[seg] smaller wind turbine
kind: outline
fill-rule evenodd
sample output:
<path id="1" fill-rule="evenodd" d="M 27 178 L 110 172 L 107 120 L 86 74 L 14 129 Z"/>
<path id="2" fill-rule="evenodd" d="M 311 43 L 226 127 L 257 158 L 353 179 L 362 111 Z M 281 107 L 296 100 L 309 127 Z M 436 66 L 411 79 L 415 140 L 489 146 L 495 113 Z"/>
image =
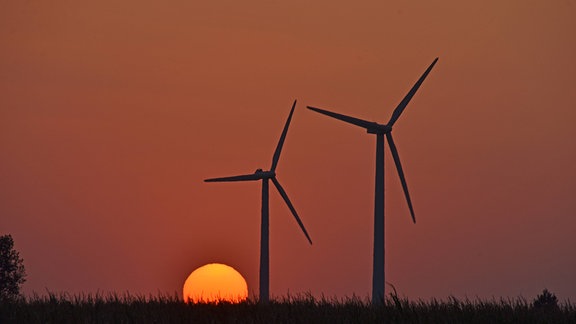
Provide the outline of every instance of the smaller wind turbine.
<path id="1" fill-rule="evenodd" d="M 296 104 L 296 99 L 292 107 L 272 159 L 272 165 L 270 171 L 264 171 L 258 168 L 253 174 L 249 174 L 227 177 L 206 179 L 205 182 L 224 182 L 247 181 L 253 181 L 262 180 L 262 196 L 261 219 L 260 263 L 259 284 L 259 301 L 264 302 L 269 302 L 269 181 L 270 179 L 284 200 L 307 239 L 312 245 L 312 242 L 302 222 L 288 196 L 276 177 L 276 169 L 289 126 Z"/>
<path id="2" fill-rule="evenodd" d="M 384 155 L 385 137 L 388 142 L 404 192 L 405 196 L 413 222 L 416 222 L 413 208 L 404 174 L 397 149 L 392 137 L 392 130 L 394 125 L 412 98 L 439 59 L 437 57 L 427 69 L 395 109 L 388 123 L 384 124 L 368 121 L 345 115 L 309 106 L 307 108 L 319 113 L 365 129 L 367 133 L 376 135 L 377 139 L 376 152 L 375 198 L 374 217 L 374 230 L 372 303 L 376 304 L 382 301 L 385 292 L 384 243 L 384 160 Z"/>

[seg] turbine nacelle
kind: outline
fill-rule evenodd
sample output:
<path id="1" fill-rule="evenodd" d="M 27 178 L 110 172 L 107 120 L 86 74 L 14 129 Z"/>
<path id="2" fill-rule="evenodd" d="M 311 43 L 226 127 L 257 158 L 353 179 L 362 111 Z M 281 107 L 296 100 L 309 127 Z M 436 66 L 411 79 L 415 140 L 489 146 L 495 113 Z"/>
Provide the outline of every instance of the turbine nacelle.
<path id="1" fill-rule="evenodd" d="M 371 126 L 366 128 L 367 129 L 367 133 L 372 134 L 386 134 L 391 132 L 392 130 L 392 126 L 390 126 L 387 124 L 384 125 L 373 122 L 373 126 L 372 124 Z"/>
<path id="2" fill-rule="evenodd" d="M 276 175 L 275 171 L 262 171 L 264 170 L 260 168 L 256 170 L 254 174 L 259 176 L 261 179 L 265 179 L 274 178 Z"/>

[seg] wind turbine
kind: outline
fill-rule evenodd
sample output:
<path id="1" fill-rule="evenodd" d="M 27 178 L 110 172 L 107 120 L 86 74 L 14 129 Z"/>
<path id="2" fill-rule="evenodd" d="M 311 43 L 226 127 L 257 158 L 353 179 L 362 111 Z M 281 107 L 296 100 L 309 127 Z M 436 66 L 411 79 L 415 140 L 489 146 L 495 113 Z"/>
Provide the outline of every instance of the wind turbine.
<path id="1" fill-rule="evenodd" d="M 272 165 L 270 171 L 264 171 L 258 168 L 253 174 L 249 174 L 227 177 L 206 179 L 205 182 L 223 182 L 246 181 L 253 181 L 262 180 L 262 196 L 261 219 L 260 259 L 259 286 L 259 301 L 266 303 L 269 301 L 269 181 L 270 179 L 284 200 L 307 239 L 312 245 L 312 242 L 302 222 L 288 196 L 276 177 L 276 169 L 289 126 L 296 104 L 295 99 L 272 159 Z"/>
<path id="2" fill-rule="evenodd" d="M 307 106 L 311 110 L 366 129 L 368 134 L 374 134 L 377 136 L 376 157 L 375 196 L 374 219 L 374 232 L 372 298 L 372 303 L 375 304 L 383 300 L 385 292 L 384 245 L 384 136 L 386 136 L 401 182 L 413 222 L 415 223 L 415 216 L 403 170 L 401 164 L 398 152 L 392 137 L 392 128 L 402 113 L 405 108 L 434 66 L 439 58 L 436 58 L 407 94 L 396 108 L 387 124 L 380 124 L 375 122 L 371 122 L 313 107 Z"/>

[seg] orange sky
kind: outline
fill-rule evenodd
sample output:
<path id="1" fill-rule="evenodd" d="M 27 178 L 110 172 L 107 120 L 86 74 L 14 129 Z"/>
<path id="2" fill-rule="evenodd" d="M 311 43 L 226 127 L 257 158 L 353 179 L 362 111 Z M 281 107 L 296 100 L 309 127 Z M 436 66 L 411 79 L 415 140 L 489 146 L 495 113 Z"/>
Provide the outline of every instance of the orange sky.
<path id="1" fill-rule="evenodd" d="M 256 183 L 206 184 L 204 178 L 247 173 L 270 166 L 272 154 L 293 100 L 299 100 L 277 172 L 314 242 L 311 248 L 276 192 L 271 192 L 271 294 L 278 295 L 308 291 L 329 296 L 369 295 L 371 284 L 375 138 L 360 130 L 304 109 L 310 105 L 385 123 L 396 105 L 436 56 L 441 58 L 396 125 L 394 132 L 415 208 L 417 224 L 412 224 L 389 153 L 386 157 L 386 280 L 394 284 L 401 294 L 411 298 L 458 296 L 534 296 L 546 287 L 562 299 L 576 300 L 576 198 L 576 82 L 576 2 L 569 0 L 546 1 L 410 2 L 211 1 L 207 2 L 100 1 L 95 3 L 60 1 L 0 1 L 0 234 L 12 233 L 29 275 L 24 292 L 66 291 L 70 292 L 127 291 L 134 293 L 180 292 L 187 275 L 196 267 L 213 261 L 229 264 L 246 276 L 251 291 L 257 291 L 260 207 L 260 186 Z"/>

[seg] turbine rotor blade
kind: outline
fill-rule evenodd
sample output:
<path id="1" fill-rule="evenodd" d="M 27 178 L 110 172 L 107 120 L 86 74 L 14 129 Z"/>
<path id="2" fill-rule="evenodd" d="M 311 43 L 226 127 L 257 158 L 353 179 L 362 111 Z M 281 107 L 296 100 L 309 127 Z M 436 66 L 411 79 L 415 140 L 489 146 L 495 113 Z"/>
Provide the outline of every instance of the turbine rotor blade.
<path id="1" fill-rule="evenodd" d="M 393 140 L 391 133 L 386 133 L 386 135 L 390 148 L 401 182 L 403 189 L 408 205 L 411 215 L 413 221 L 415 224 L 415 216 L 413 208 L 408 189 L 406 181 L 399 157 L 398 151 Z"/>
<path id="2" fill-rule="evenodd" d="M 296 104 L 297 100 L 295 100 L 292 107 L 289 115 L 285 125 L 279 141 L 274 154 L 272 162 L 271 171 L 275 171 L 281 152 L 287 133 L 288 129 Z"/>
<path id="3" fill-rule="evenodd" d="M 402 113 L 405 108 L 412 98 L 434 66 L 438 60 L 437 57 L 418 80 L 408 93 L 399 104 L 394 111 L 390 120 L 388 123 L 389 126 L 393 126 Z"/>
<path id="4" fill-rule="evenodd" d="M 249 174 L 245 175 L 242 175 L 226 177 L 214 178 L 206 179 L 203 181 L 208 182 L 225 182 L 246 181 L 252 181 L 261 180 L 263 177 L 261 175 L 255 174 Z"/>
<path id="5" fill-rule="evenodd" d="M 354 125 L 365 128 L 367 129 L 372 128 L 376 125 L 376 123 L 367 121 L 360 119 L 340 114 L 321 109 L 309 106 L 306 107 L 309 109 L 317 112 L 334 118 Z"/>
<path id="6" fill-rule="evenodd" d="M 272 177 L 271 179 L 280 194 L 288 206 L 296 220 L 301 229 L 308 240 L 311 245 L 313 243 L 312 242 L 305 228 L 294 207 L 288 197 L 288 196 L 283 188 L 275 177 Z"/>

